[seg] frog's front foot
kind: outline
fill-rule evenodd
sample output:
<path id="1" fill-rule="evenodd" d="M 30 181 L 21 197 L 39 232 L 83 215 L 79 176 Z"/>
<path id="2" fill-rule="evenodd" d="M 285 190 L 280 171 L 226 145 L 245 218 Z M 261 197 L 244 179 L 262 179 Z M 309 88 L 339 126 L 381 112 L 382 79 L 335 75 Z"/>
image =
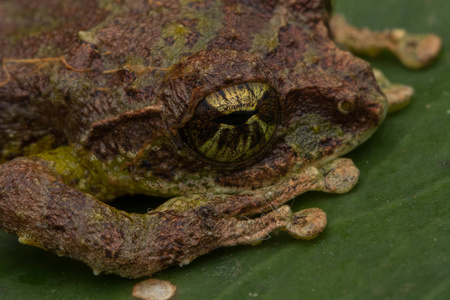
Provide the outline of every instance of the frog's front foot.
<path id="1" fill-rule="evenodd" d="M 256 191 L 229 195 L 221 194 L 208 196 L 202 195 L 179 196 L 171 199 L 157 209 L 145 214 L 137 214 L 120 211 L 96 199 L 65 184 L 60 176 L 53 172 L 50 163 L 37 158 L 19 158 L 0 166 L 0 227 L 19 236 L 19 241 L 86 262 L 96 272 L 114 273 L 126 277 L 137 277 L 148 276 L 171 265 L 182 265 L 219 247 L 241 244 L 256 244 L 265 239 L 274 229 L 282 229 L 298 239 L 313 239 L 326 227 L 326 215 L 321 209 L 313 208 L 294 213 L 283 203 L 308 190 L 319 190 L 336 193 L 346 192 L 355 185 L 359 173 L 350 159 L 338 159 L 320 168 L 310 167 L 288 180 Z"/>
<path id="2" fill-rule="evenodd" d="M 273 211 L 254 219 L 239 220 L 234 218 L 222 221 L 224 224 L 231 225 L 222 227 L 223 232 L 219 235 L 223 241 L 221 242 L 223 246 L 231 246 L 239 244 L 257 244 L 269 236 L 270 232 L 276 229 L 286 230 L 292 236 L 298 239 L 309 240 L 315 238 L 323 231 L 327 224 L 327 220 L 325 212 L 318 208 L 312 208 L 293 213 L 288 205 L 284 205 Z"/>
<path id="3" fill-rule="evenodd" d="M 287 225 L 286 229 L 291 236 L 298 239 L 310 240 L 318 236 L 322 232 L 326 225 L 327 221 L 325 212 L 323 210 L 316 208 L 312 208 L 308 209 L 302 210 L 293 214 L 291 219 Z"/>
<path id="4" fill-rule="evenodd" d="M 385 95 L 388 103 L 388 112 L 390 113 L 395 111 L 400 110 L 407 106 L 410 102 L 411 98 L 414 94 L 414 89 L 410 86 L 401 84 L 391 83 L 382 72 L 378 69 L 373 68 L 373 72 L 377 82 L 380 87 Z"/>
<path id="5" fill-rule="evenodd" d="M 339 194 L 346 193 L 352 189 L 356 184 L 358 180 L 360 172 L 351 159 L 345 158 L 340 158 L 333 161 L 323 166 L 320 171 L 323 175 L 323 179 L 317 183 L 316 191 L 317 190 L 330 193 L 337 193 Z"/>
<path id="6" fill-rule="evenodd" d="M 439 36 L 432 34 L 411 34 L 402 29 L 398 29 L 375 32 L 365 28 L 360 29 L 349 24 L 343 16 L 339 14 L 334 14 L 330 21 L 330 28 L 335 38 L 336 42 L 348 48 L 355 53 L 371 56 L 376 56 L 385 50 L 392 52 L 400 61 L 405 66 L 412 69 L 419 69 L 428 66 L 438 55 L 442 46 L 442 40 Z"/>

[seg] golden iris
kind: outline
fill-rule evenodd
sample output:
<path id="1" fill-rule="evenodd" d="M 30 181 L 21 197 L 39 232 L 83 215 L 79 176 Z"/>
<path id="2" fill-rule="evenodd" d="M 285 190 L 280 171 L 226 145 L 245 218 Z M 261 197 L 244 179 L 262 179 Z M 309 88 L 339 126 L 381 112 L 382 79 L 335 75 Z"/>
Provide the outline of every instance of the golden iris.
<path id="1" fill-rule="evenodd" d="M 280 106 L 277 94 L 273 88 L 263 83 L 246 83 L 228 87 L 212 94 L 199 102 L 192 117 L 180 131 L 180 136 L 193 150 L 207 159 L 219 162 L 241 162 L 259 153 L 268 143 L 272 137 L 279 122 Z"/>

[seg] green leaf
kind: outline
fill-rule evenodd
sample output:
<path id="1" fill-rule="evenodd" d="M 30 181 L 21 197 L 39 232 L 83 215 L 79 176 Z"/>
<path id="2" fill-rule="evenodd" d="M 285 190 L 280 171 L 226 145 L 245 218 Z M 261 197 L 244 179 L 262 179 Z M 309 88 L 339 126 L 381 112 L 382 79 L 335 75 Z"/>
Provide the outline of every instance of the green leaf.
<path id="1" fill-rule="evenodd" d="M 312 241 L 296 241 L 284 233 L 273 234 L 272 238 L 255 247 L 247 246 L 219 249 L 181 268 L 174 267 L 157 274 L 157 278 L 170 281 L 178 287 L 176 299 L 447 299 L 450 294 L 450 203 L 449 199 L 450 175 L 450 49 L 446 39 L 450 36 L 450 2 L 446 0 L 421 1 L 417 0 L 378 1 L 340 0 L 336 9 L 344 13 L 353 24 L 378 29 L 401 27 L 413 32 L 435 32 L 444 38 L 444 52 L 433 66 L 421 71 L 411 71 L 404 68 L 390 54 L 370 62 L 382 70 L 392 81 L 412 85 L 416 92 L 411 105 L 402 111 L 392 114 L 370 140 L 348 155 L 361 170 L 361 178 L 355 189 L 345 195 L 332 195 L 320 193 L 309 193 L 296 199 L 293 207 L 294 211 L 310 207 L 320 207 L 328 213 L 329 225 L 320 237 Z M 80 263 L 48 253 L 42 250 L 19 244 L 14 236 L 0 232 L 0 299 L 132 299 L 131 289 L 139 280 L 129 280 L 110 275 L 94 276 L 89 268 Z"/>

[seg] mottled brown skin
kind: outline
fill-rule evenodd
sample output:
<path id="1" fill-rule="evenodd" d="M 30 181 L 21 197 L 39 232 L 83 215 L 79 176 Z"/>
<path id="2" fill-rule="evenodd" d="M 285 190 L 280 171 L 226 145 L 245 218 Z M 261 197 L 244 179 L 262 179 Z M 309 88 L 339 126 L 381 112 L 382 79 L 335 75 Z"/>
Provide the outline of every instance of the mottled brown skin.
<path id="1" fill-rule="evenodd" d="M 26 19 L 0 18 L 0 51 L 4 64 L 0 79 L 0 135 L 3 161 L 11 160 L 0 166 L 0 227 L 19 236 L 23 242 L 83 261 L 97 272 L 115 273 L 127 277 L 147 276 L 171 265 L 182 265 L 218 247 L 259 243 L 272 230 L 282 228 L 297 238 L 310 239 L 318 235 L 326 225 L 325 212 L 315 208 L 293 214 L 285 202 L 310 189 L 338 193 L 348 192 L 356 183 L 359 172 L 350 160 L 338 158 L 368 138 L 385 117 L 387 103 L 367 63 L 337 48 L 329 38 L 327 27 L 328 17 L 324 2 L 319 0 L 215 1 L 125 1 L 101 6 L 80 0 L 76 6 L 65 5 L 63 1 L 40 1 L 39 5 L 17 0 L 0 7 L 0 16 L 44 7 L 54 29 L 27 31 Z M 228 164 L 211 162 L 189 149 L 177 133 L 191 117 L 197 104 L 206 96 L 222 88 L 246 82 L 267 83 L 279 93 L 282 120 L 275 135 L 264 151 L 243 162 Z M 171 198 L 166 203 L 145 215 L 125 213 L 100 202 L 128 193 L 138 193 Z M 9 159 L 31 153 L 30 146 L 44 138 L 51 141 L 42 148 L 55 150 L 34 156 Z M 250 219 L 242 217 L 266 214 Z M 45 18 L 35 17 L 45 23 Z"/>

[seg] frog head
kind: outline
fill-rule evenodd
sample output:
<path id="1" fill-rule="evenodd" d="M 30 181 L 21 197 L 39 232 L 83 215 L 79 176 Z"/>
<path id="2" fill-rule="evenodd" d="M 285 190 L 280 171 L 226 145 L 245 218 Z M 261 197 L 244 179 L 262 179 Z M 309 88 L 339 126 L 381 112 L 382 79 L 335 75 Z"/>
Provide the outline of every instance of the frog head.
<path id="1" fill-rule="evenodd" d="M 185 57 L 167 73 L 151 106 L 128 114 L 112 122 L 95 126 L 91 136 L 91 146 L 105 160 L 120 167 L 107 167 L 109 180 L 125 185 L 128 191 L 159 196 L 173 196 L 204 193 L 234 193 L 259 188 L 286 180 L 310 166 L 319 167 L 348 152 L 366 140 L 384 119 L 387 109 L 386 100 L 376 83 L 369 64 L 328 44 L 328 51 L 311 48 L 302 55 L 292 68 L 281 68 L 278 61 L 265 60 L 253 53 L 228 49 L 204 51 Z M 113 151 L 97 146 L 108 144 L 107 139 L 113 140 L 129 160 L 111 159 Z"/>

